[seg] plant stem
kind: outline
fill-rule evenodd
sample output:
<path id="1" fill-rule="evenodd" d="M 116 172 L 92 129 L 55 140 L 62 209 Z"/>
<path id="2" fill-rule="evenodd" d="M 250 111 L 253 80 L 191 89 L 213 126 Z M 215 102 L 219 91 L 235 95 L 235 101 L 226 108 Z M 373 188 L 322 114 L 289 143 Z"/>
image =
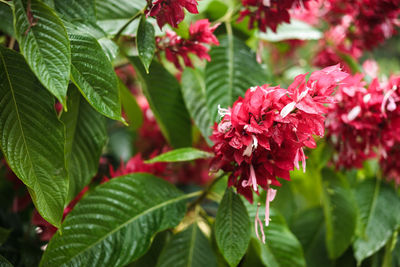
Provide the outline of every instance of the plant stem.
<path id="1" fill-rule="evenodd" d="M 143 14 L 147 7 L 147 6 L 142 10 L 138 11 L 132 18 L 123 25 L 114 37 L 113 39 L 115 42 L 118 41 L 118 40 L 120 36 L 123 32 L 129 25 L 130 24 L 136 19 Z"/>
<path id="2" fill-rule="evenodd" d="M 9 2 L 4 0 L 0 0 L 0 3 L 2 3 L 6 4 L 11 7 L 13 7 L 12 2 Z"/>
<path id="3" fill-rule="evenodd" d="M 15 38 L 11 37 L 10 41 L 8 45 L 9 50 L 10 49 L 13 49 L 15 44 L 15 40 L 16 42 Z"/>
<path id="4" fill-rule="evenodd" d="M 207 196 L 211 191 L 211 190 L 216 183 L 225 176 L 227 175 L 226 173 L 222 173 L 222 174 L 213 180 L 210 184 L 196 200 L 189 205 L 188 210 L 190 210 L 194 208 L 202 202 Z"/>

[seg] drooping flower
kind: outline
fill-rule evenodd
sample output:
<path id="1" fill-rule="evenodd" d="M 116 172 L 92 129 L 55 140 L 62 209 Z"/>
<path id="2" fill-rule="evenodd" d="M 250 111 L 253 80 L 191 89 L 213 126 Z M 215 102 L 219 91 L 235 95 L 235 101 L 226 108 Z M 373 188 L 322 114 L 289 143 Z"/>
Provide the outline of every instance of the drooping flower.
<path id="1" fill-rule="evenodd" d="M 212 170 L 220 169 L 231 173 L 229 180 L 229 186 L 235 186 L 238 193 L 244 195 L 251 203 L 253 199 L 253 191 L 259 193 L 260 188 L 267 191 L 265 224 L 268 225 L 269 219 L 269 202 L 273 200 L 276 192 L 271 186 L 279 186 L 278 177 L 289 180 L 291 169 L 298 168 L 301 160 L 303 169 L 305 172 L 306 158 L 303 148 L 307 147 L 315 149 L 316 145 L 313 135 L 322 137 L 324 133 L 324 114 L 327 110 L 325 104 L 333 102 L 332 94 L 339 82 L 346 78 L 347 74 L 341 71 L 338 65 L 312 73 L 308 81 L 306 78 L 307 74 L 297 76 L 287 90 L 278 86 L 272 87 L 267 85 L 252 87 L 246 93 L 244 98 L 240 97 L 229 109 L 218 108 L 222 119 L 220 123 L 216 123 L 211 138 L 214 142 L 213 148 L 215 156 L 212 162 Z"/>
<path id="2" fill-rule="evenodd" d="M 185 39 L 179 36 L 174 32 L 167 30 L 165 36 L 156 38 L 157 47 L 159 51 L 165 51 L 167 60 L 173 63 L 178 70 L 182 70 L 182 67 L 179 58 L 182 58 L 185 66 L 193 67 L 192 63 L 189 57 L 189 53 L 195 54 L 198 58 L 210 61 L 210 57 L 208 53 L 209 48 L 204 45 L 219 45 L 219 42 L 213 33 L 219 24 L 210 27 L 210 22 L 206 19 L 195 21 L 195 24 L 191 24 L 189 28 L 189 38 Z"/>
<path id="3" fill-rule="evenodd" d="M 197 0 L 158 0 L 151 2 L 153 0 L 149 0 L 150 2 L 150 6 L 146 11 L 146 15 L 151 16 L 155 16 L 158 24 L 161 29 L 167 23 L 171 25 L 172 27 L 177 28 L 179 23 L 183 20 L 185 15 L 184 12 L 184 8 L 188 10 L 191 13 L 196 14 L 198 13 L 197 6 L 198 5 Z"/>

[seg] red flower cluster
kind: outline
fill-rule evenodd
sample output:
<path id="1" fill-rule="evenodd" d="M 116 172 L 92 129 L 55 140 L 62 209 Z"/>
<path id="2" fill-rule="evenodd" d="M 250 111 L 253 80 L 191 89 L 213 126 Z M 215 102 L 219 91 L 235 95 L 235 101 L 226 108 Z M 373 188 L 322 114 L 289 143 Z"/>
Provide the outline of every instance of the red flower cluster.
<path id="1" fill-rule="evenodd" d="M 216 45 L 220 45 L 218 40 L 213 33 L 219 24 L 210 27 L 210 23 L 207 18 L 197 21 L 196 20 L 195 24 L 191 24 L 189 28 L 189 38 L 185 39 L 179 36 L 174 32 L 166 30 L 166 36 L 156 38 L 157 46 L 159 50 L 165 50 L 167 60 L 173 63 L 177 69 L 182 70 L 181 64 L 178 57 L 182 57 L 183 61 L 186 66 L 193 67 L 193 66 L 188 54 L 192 53 L 201 59 L 205 59 L 210 61 L 210 57 L 208 53 L 208 48 L 203 44 Z"/>
<path id="2" fill-rule="evenodd" d="M 156 0 L 153 4 L 151 1 L 153 0 L 147 0 L 150 3 L 149 7 L 146 11 L 146 16 L 155 16 L 158 24 L 161 29 L 168 22 L 172 27 L 176 28 L 180 22 L 184 19 L 185 14 L 184 13 L 184 7 L 191 13 L 198 14 L 197 5 L 198 5 L 197 0 Z"/>
<path id="3" fill-rule="evenodd" d="M 290 17 L 289 10 L 293 7 L 300 6 L 304 8 L 309 0 L 241 0 L 244 8 L 240 13 L 239 21 L 243 20 L 245 17 L 249 17 L 249 28 L 252 29 L 257 24 L 259 29 L 265 33 L 268 27 L 275 32 L 277 28 L 278 24 L 285 22 L 290 24 Z"/>
<path id="4" fill-rule="evenodd" d="M 211 137 L 215 144 L 213 148 L 215 156 L 212 162 L 212 169 L 220 169 L 231 173 L 229 180 L 229 186 L 235 186 L 238 193 L 243 194 L 251 203 L 253 196 L 252 191 L 258 192 L 259 186 L 267 191 L 266 214 L 266 225 L 268 225 L 269 204 L 276 192 L 271 189 L 271 185 L 280 186 L 277 177 L 289 180 L 290 176 L 289 172 L 295 168 L 299 168 L 299 161 L 301 161 L 305 172 L 306 158 L 303 147 L 316 148 L 316 143 L 312 135 L 323 137 L 324 133 L 324 123 L 325 119 L 323 115 L 327 110 L 326 103 L 332 103 L 333 99 L 331 95 L 339 82 L 349 75 L 341 71 L 338 65 L 312 73 L 307 82 L 306 78 L 307 74 L 297 76 L 287 90 L 279 87 L 271 87 L 267 85 L 250 88 L 246 93 L 244 98 L 239 98 L 230 109 L 219 109 L 220 113 L 223 117 L 220 123 L 214 125 L 213 135 Z"/>
<path id="5" fill-rule="evenodd" d="M 398 90 L 400 87 L 400 76 L 394 76 L 390 77 L 389 82 L 380 82 L 375 78 L 366 89 L 366 82 L 364 82 L 361 73 L 344 80 L 335 97 L 337 103 L 331 106 L 326 123 L 329 138 L 338 153 L 335 158 L 335 162 L 338 167 L 350 168 L 354 167 L 361 168 L 363 163 L 366 159 L 378 157 L 382 165 L 385 177 L 391 180 L 395 180 L 396 184 L 400 184 L 400 175 L 397 160 L 400 156 L 400 94 Z"/>

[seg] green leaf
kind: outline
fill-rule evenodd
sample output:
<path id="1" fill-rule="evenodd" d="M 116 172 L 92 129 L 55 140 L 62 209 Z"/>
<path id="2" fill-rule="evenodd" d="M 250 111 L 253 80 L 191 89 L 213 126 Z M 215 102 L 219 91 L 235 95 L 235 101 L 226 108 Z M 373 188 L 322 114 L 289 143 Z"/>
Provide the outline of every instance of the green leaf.
<path id="1" fill-rule="evenodd" d="M 322 171 L 323 197 L 322 198 L 324 210 L 326 229 L 326 242 L 329 258 L 335 259 L 342 255 L 350 245 L 352 241 L 355 232 L 357 219 L 357 210 L 356 203 L 348 184 L 344 177 L 339 176 L 333 171 L 325 167 Z"/>
<path id="2" fill-rule="evenodd" d="M 326 246 L 325 238 L 326 232 L 324 221 L 324 215 L 322 207 L 316 207 L 304 211 L 298 214 L 294 220 L 291 229 L 302 245 L 303 249 L 306 259 L 307 266 L 312 267 L 329 266 L 333 266 L 332 261 L 328 258 L 328 254 Z"/>
<path id="3" fill-rule="evenodd" d="M 95 23 L 96 19 L 95 4 L 95 0 L 63 0 L 61 1 L 57 0 L 54 1 L 56 10 L 60 15 L 64 19 L 71 21 L 86 21 L 90 22 Z"/>
<path id="4" fill-rule="evenodd" d="M 163 67 L 157 61 L 153 61 L 149 70 L 149 74 L 147 74 L 140 61 L 137 57 L 129 57 L 129 59 L 134 66 L 139 80 L 141 81 L 142 88 L 163 134 L 171 145 L 175 148 L 191 146 L 192 141 L 190 116 L 184 104 L 178 81 Z"/>
<path id="5" fill-rule="evenodd" d="M 149 72 L 149 67 L 152 61 L 155 51 L 156 48 L 155 43 L 155 32 L 154 28 L 152 24 L 146 21 L 146 16 L 143 15 L 141 18 L 138 29 L 137 34 L 136 41 L 139 57 L 143 64 L 145 68 L 147 73 Z"/>
<path id="6" fill-rule="evenodd" d="M 42 217 L 55 226 L 60 226 L 68 187 L 68 181 L 64 156 L 64 126 L 58 119 L 54 109 L 54 98 L 43 88 L 29 68 L 24 59 L 20 54 L 0 46 L 0 145 L 7 162 L 16 175 L 26 184 L 35 205 Z"/>
<path id="7" fill-rule="evenodd" d="M 290 230 L 286 224 L 284 217 L 277 213 L 274 209 L 270 209 L 270 222 L 267 228 L 263 223 L 263 227 L 266 238 L 266 244 L 263 244 L 256 236 L 253 227 L 252 236 L 252 244 L 255 248 L 260 256 L 261 261 L 268 267 L 293 267 L 297 266 L 301 267 L 305 267 L 306 265 L 301 245 L 295 236 Z M 257 204 L 252 205 L 245 200 L 245 204 L 249 213 L 250 220 L 254 222 L 257 209 Z M 265 218 L 265 207 L 261 206 L 259 210 L 259 215 L 260 219 Z"/>
<path id="8" fill-rule="evenodd" d="M 100 1 L 96 1 L 96 14 L 98 20 L 105 20 L 124 19 L 128 19 L 134 16 L 138 12 L 145 7 L 147 1 L 139 0 L 104 0 Z"/>
<path id="9" fill-rule="evenodd" d="M 0 24 L 0 31 L 1 31 L 7 34 L 7 35 L 14 36 L 13 16 L 13 13 L 11 8 L 9 5 L 2 2 L 0 2 L 0 16 L 2 21 Z"/>
<path id="10" fill-rule="evenodd" d="M 14 0 L 15 9 L 14 11 L 15 19 L 14 23 L 15 27 L 15 33 L 22 52 L 32 70 L 43 85 L 65 106 L 66 102 L 66 97 L 69 80 L 71 64 L 71 54 L 67 32 L 62 22 L 51 8 L 38 0 Z"/>
<path id="11" fill-rule="evenodd" d="M 110 118 L 124 122 L 124 120 L 121 115 L 121 108 L 118 85 L 118 81 L 112 66 L 110 62 L 95 38 L 86 34 L 71 33 L 70 36 L 72 56 L 72 67 L 71 69 L 72 79 L 83 95 L 96 111 Z"/>
<path id="12" fill-rule="evenodd" d="M 211 115 L 211 120 L 215 122 L 218 118 L 218 105 L 225 108 L 232 105 L 237 98 L 244 95 L 248 88 L 258 85 L 262 85 L 268 83 L 268 77 L 264 69 L 257 63 L 255 54 L 250 49 L 244 42 L 232 35 L 228 35 L 219 39 L 221 45 L 213 47 L 210 51 L 211 62 L 207 62 L 205 76 L 207 106 Z"/>
<path id="13" fill-rule="evenodd" d="M 171 240 L 167 244 L 161 254 L 158 261 L 157 267 L 167 267 L 171 266 L 178 267 L 217 267 L 215 253 L 212 251 L 210 243 L 196 224 L 193 224 L 183 231 L 173 236 Z"/>
<path id="14" fill-rule="evenodd" d="M 244 255 L 247 249 L 250 239 L 250 222 L 248 213 L 240 197 L 233 192 L 232 188 L 227 188 L 218 209 L 215 224 L 215 232 L 217 244 L 222 254 L 229 264 L 231 266 L 237 266 Z"/>
<path id="15" fill-rule="evenodd" d="M 175 162 L 190 161 L 198 159 L 210 158 L 213 157 L 213 154 L 208 152 L 197 149 L 190 147 L 186 148 L 182 148 L 169 151 L 153 158 L 145 162 L 148 162 L 146 163 L 165 162 Z"/>
<path id="16" fill-rule="evenodd" d="M 11 229 L 7 229 L 2 227 L 0 227 L 0 246 L 6 241 L 7 241 L 8 238 L 10 233 L 11 233 Z"/>
<path id="17" fill-rule="evenodd" d="M 185 102 L 186 107 L 195 123 L 199 129 L 205 139 L 209 145 L 213 145 L 209 137 L 212 133 L 212 122 L 210 118 L 210 114 L 207 108 L 206 102 L 206 98 L 204 77 L 199 73 L 198 69 L 186 68 L 185 69 L 182 75 L 182 87 L 181 87 L 183 98 Z"/>
<path id="18" fill-rule="evenodd" d="M 382 184 L 378 181 L 369 179 L 360 184 L 356 189 L 356 198 L 360 214 L 359 219 L 359 226 L 356 238 L 353 244 L 354 255 L 359 263 L 376 252 L 384 246 L 391 237 L 393 233 L 400 225 L 400 199 L 395 190 L 388 185 Z"/>
<path id="19" fill-rule="evenodd" d="M 6 258 L 1 255 L 0 256 L 0 265 L 3 267 L 13 267 L 13 266 Z"/>
<path id="20" fill-rule="evenodd" d="M 172 185 L 165 181 L 149 174 L 139 173 L 112 179 L 97 187 L 80 201 L 65 219 L 59 232 L 51 240 L 42 258 L 40 266 L 122 266 L 138 258 L 146 252 L 150 246 L 152 239 L 156 233 L 175 226 L 179 223 L 185 214 L 186 204 L 185 200 L 188 196 L 183 194 Z"/>
<path id="21" fill-rule="evenodd" d="M 68 105 L 68 112 L 64 112 L 61 117 L 61 121 L 66 125 L 66 140 L 65 153 L 67 162 L 67 166 L 69 174 L 69 192 L 67 202 L 70 202 L 91 180 L 97 172 L 100 158 L 102 150 L 107 140 L 106 121 L 104 117 L 93 109 L 81 95 L 76 87 L 72 85 L 69 89 L 67 105 Z"/>
<path id="22" fill-rule="evenodd" d="M 142 126 L 144 118 L 143 115 L 142 111 L 135 98 L 129 90 L 119 78 L 119 88 L 121 97 L 121 101 L 123 109 L 127 117 L 130 124 L 130 126 L 133 130 L 137 130 L 138 129 Z"/>
<path id="23" fill-rule="evenodd" d="M 278 42 L 282 41 L 295 39 L 300 40 L 317 40 L 321 39 L 323 35 L 322 32 L 313 27 L 309 24 L 299 20 L 292 19 L 290 24 L 285 23 L 278 25 L 276 33 L 271 31 L 263 32 L 259 31 L 257 32 L 258 36 L 261 40 L 264 40 L 272 42 Z"/>

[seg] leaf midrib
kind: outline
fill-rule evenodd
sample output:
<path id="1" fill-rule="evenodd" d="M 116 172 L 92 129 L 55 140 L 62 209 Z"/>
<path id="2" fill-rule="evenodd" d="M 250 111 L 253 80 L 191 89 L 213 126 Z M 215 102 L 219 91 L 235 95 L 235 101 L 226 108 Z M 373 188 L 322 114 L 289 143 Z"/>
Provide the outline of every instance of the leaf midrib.
<path id="1" fill-rule="evenodd" d="M 193 194 L 184 194 L 184 195 L 177 197 L 161 203 L 146 210 L 131 218 L 131 219 L 120 225 L 105 235 L 103 236 L 95 242 L 94 242 L 89 246 L 78 253 L 76 254 L 67 261 L 62 264 L 65 264 L 71 262 L 72 260 L 80 255 L 85 252 L 89 250 L 99 243 L 103 240 L 110 236 L 121 229 L 127 225 L 132 223 L 133 222 L 137 219 L 153 211 L 173 203 L 176 202 L 176 203 L 187 198 L 189 198 L 193 197 Z"/>

